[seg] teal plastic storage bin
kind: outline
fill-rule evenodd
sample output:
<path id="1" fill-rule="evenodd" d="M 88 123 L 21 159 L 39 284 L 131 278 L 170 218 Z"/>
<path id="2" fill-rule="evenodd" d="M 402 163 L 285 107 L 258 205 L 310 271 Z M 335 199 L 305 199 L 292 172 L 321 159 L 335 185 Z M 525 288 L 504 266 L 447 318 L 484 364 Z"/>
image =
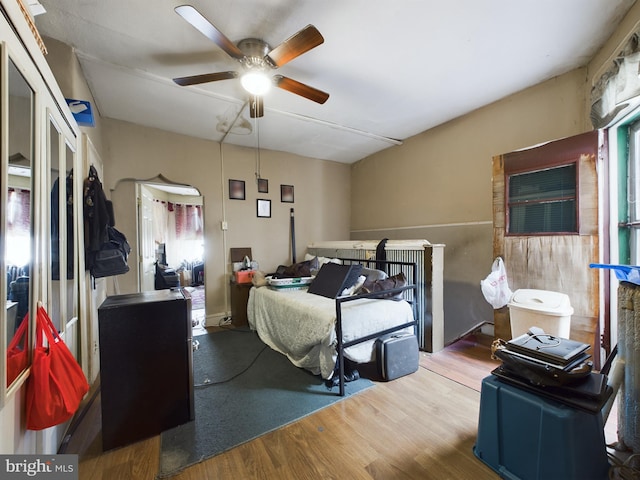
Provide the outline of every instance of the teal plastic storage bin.
<path id="1" fill-rule="evenodd" d="M 591 414 L 542 397 L 502 382 L 492 375 L 483 380 L 482 387 L 477 441 L 474 450 L 475 456 L 495 471 L 503 478 L 512 480 L 607 480 L 609 468 L 601 414 Z"/>

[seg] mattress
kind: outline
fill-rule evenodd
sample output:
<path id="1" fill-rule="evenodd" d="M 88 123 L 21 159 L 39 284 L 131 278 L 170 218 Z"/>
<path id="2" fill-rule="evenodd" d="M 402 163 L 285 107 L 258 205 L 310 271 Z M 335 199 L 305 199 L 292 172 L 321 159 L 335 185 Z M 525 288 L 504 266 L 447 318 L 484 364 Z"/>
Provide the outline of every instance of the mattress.
<path id="1" fill-rule="evenodd" d="M 325 297 L 308 293 L 306 289 L 283 291 L 265 287 L 250 289 L 247 311 L 250 328 L 256 330 L 262 341 L 275 350 L 287 356 L 293 364 L 329 379 L 333 374 L 337 353 L 337 341 L 335 329 L 336 319 L 336 301 Z M 414 321 L 412 308 L 408 302 L 377 299 L 359 299 L 342 304 L 343 341 L 347 342 L 389 328 Z M 345 357 L 357 363 L 367 363 L 375 359 L 374 339 L 345 349 Z M 413 332 L 413 326 L 401 331 Z"/>

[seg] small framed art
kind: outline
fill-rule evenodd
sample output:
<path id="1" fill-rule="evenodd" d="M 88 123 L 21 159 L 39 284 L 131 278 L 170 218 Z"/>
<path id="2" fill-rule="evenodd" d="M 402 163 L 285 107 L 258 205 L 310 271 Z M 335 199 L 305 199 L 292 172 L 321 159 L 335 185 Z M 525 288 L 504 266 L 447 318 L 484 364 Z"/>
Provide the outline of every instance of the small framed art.
<path id="1" fill-rule="evenodd" d="M 294 203 L 294 186 L 290 185 L 281 185 L 281 202 L 286 203 Z"/>
<path id="2" fill-rule="evenodd" d="M 257 217 L 266 218 L 270 218 L 271 216 L 271 200 L 263 199 L 257 199 Z"/>
<path id="3" fill-rule="evenodd" d="M 261 193 L 268 193 L 268 179 L 258 178 L 258 192 Z"/>
<path id="4" fill-rule="evenodd" d="M 229 179 L 229 198 L 239 200 L 245 200 L 245 181 L 239 180 Z"/>

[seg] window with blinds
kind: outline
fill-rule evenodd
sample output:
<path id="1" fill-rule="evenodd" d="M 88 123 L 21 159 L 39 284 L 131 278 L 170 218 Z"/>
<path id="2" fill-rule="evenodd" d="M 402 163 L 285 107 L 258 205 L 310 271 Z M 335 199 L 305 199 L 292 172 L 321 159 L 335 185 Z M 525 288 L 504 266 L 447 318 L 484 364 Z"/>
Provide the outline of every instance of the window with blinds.
<path id="1" fill-rule="evenodd" d="M 577 172 L 576 163 L 538 170 L 515 173 L 507 175 L 507 189 L 508 234 L 525 234 L 530 235 L 560 233 L 578 233 L 577 196 Z"/>

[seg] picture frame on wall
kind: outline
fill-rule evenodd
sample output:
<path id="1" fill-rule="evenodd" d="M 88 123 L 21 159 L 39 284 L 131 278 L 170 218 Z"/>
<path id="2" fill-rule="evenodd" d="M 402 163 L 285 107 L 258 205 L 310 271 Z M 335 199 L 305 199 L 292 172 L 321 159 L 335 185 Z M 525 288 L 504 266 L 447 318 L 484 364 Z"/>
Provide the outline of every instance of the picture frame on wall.
<path id="1" fill-rule="evenodd" d="M 261 193 L 268 193 L 269 189 L 268 188 L 268 179 L 258 178 L 258 192 Z"/>
<path id="2" fill-rule="evenodd" d="M 245 200 L 245 181 L 241 180 L 229 179 L 229 198 L 237 200 Z"/>
<path id="3" fill-rule="evenodd" d="M 257 199 L 257 217 L 262 218 L 271 218 L 271 201 L 267 199 Z"/>
<path id="4" fill-rule="evenodd" d="M 281 202 L 284 203 L 294 203 L 294 186 L 292 185 L 281 185 Z"/>

